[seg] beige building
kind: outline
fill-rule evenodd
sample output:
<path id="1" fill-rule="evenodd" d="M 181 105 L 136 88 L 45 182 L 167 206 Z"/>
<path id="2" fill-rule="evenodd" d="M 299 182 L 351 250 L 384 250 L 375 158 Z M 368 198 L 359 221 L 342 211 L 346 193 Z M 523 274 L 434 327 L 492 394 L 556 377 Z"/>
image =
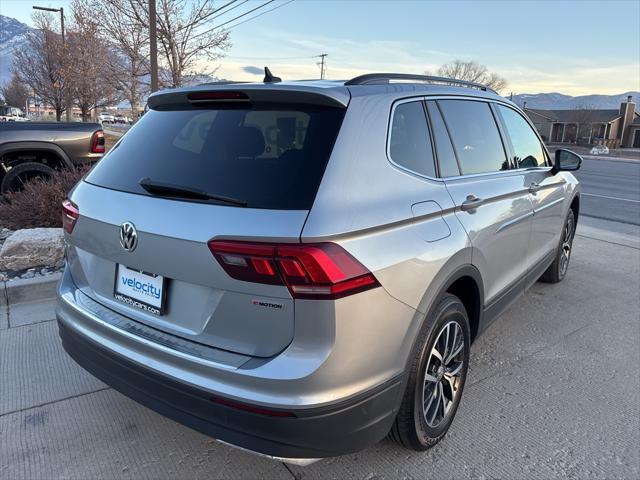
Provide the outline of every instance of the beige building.
<path id="1" fill-rule="evenodd" d="M 524 108 L 525 112 L 529 117 L 545 141 L 549 143 L 588 144 L 603 144 L 612 148 L 627 147 L 640 148 L 640 113 L 635 110 L 636 105 L 630 95 L 625 102 L 621 103 L 620 108 L 616 110 L 579 109 L 567 110 L 549 110 Z"/>

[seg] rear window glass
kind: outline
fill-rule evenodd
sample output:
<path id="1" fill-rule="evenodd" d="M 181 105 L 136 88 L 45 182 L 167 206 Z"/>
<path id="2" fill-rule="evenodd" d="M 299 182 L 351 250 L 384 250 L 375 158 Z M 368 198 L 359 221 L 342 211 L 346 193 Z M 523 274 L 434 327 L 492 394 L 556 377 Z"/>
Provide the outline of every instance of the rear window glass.
<path id="1" fill-rule="evenodd" d="M 508 169 L 509 166 L 496 123 L 489 105 L 483 102 L 459 100 L 443 100 L 438 102 L 450 133 L 460 166 L 463 175 L 502 171 Z"/>
<path id="2" fill-rule="evenodd" d="M 427 121 L 422 101 L 415 101 L 400 104 L 395 108 L 392 123 L 389 150 L 389 154 L 392 160 L 399 165 L 413 172 L 428 176 L 435 176 L 435 171 L 433 154 Z"/>
<path id="3" fill-rule="evenodd" d="M 311 207 L 340 126 L 344 111 L 339 109 L 315 107 L 198 109 L 171 111 L 149 110 L 122 140 L 118 146 L 102 159 L 86 178 L 87 182 L 108 188 L 143 195 L 151 195 L 138 184 L 143 179 L 201 191 L 246 202 L 249 208 L 304 210 Z"/>

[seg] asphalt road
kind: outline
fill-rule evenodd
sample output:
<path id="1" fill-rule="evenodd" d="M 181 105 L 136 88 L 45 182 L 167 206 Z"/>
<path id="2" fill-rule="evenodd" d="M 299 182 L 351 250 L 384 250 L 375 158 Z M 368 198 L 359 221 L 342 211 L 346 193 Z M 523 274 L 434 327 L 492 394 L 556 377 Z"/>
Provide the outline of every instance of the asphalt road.
<path id="1" fill-rule="evenodd" d="M 475 478 L 528 479 L 573 478 L 640 478 L 640 275 L 640 228 L 587 218 L 578 227 L 570 269 L 564 281 L 558 285 L 537 284 L 474 342 L 468 381 L 457 416 L 445 440 L 424 454 L 404 450 L 387 439 L 360 453 L 324 460 L 305 468 L 286 465 L 234 449 L 173 422 L 129 400 L 82 370 L 65 354 L 58 339 L 52 301 L 0 307 L 0 479 L 79 478 L 204 478 L 290 479 Z"/>
<path id="2" fill-rule="evenodd" d="M 640 225 L 640 161 L 608 161 L 602 158 L 596 159 L 589 159 L 585 158 L 581 169 L 574 174 L 582 184 L 581 215 L 610 220 L 636 225 Z"/>

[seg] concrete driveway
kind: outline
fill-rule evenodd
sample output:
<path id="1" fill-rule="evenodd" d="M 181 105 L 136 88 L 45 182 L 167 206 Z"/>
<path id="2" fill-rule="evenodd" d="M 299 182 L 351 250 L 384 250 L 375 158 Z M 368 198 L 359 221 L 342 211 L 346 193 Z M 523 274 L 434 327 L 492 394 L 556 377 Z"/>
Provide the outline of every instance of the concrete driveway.
<path id="1" fill-rule="evenodd" d="M 640 478 L 640 247 L 637 230 L 611 231 L 617 224 L 591 222 L 580 225 L 569 275 L 560 285 L 537 284 L 473 345 L 470 374 L 458 415 L 446 438 L 431 451 L 419 454 L 404 450 L 386 440 L 360 453 L 323 461 L 305 468 L 284 465 L 230 448 L 162 417 L 115 392 L 76 366 L 65 354 L 58 340 L 52 302 L 16 305 L 0 315 L 0 478 L 368 478 L 550 478 L 555 477 Z"/>

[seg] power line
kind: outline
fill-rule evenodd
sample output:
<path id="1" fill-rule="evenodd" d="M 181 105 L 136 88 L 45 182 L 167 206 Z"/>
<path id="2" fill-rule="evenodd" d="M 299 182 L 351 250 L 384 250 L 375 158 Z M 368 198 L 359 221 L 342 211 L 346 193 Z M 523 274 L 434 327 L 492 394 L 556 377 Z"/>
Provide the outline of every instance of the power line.
<path id="1" fill-rule="evenodd" d="M 225 11 L 227 12 L 217 13 L 224 9 L 228 6 L 238 2 L 240 0 L 232 0 L 227 3 L 221 7 L 215 9 L 211 11 L 205 16 L 201 18 L 199 22 L 210 21 L 223 15 L 243 4 L 249 0 L 245 0 L 239 4 Z M 189 24 L 177 29 L 176 32 L 179 32 L 185 29 L 190 28 Z M 207 4 L 203 4 L 203 8 L 204 6 Z M 210 16 L 215 15 L 212 17 Z"/>
<path id="2" fill-rule="evenodd" d="M 202 32 L 194 36 L 193 39 L 209 33 L 214 30 L 222 27 L 257 10 L 264 7 L 269 4 L 276 0 L 268 0 L 268 1 L 246 12 L 216 26 L 204 32 Z"/>
<path id="3" fill-rule="evenodd" d="M 219 25 L 215 28 L 219 28 L 234 21 L 247 15 L 271 3 L 275 1 L 276 0 L 268 0 L 268 1 L 238 16 Z"/>
<path id="4" fill-rule="evenodd" d="M 230 8 L 226 11 L 212 17 L 211 20 L 215 19 L 223 15 L 224 15 L 247 2 L 249 0 L 245 0 L 240 3 Z M 233 1 L 218 9 L 214 11 L 217 12 L 232 3 L 235 3 L 239 0 L 233 0 Z"/>
<path id="5" fill-rule="evenodd" d="M 238 26 L 242 24 L 250 21 L 261 16 L 278 9 L 288 4 L 293 2 L 295 0 L 289 0 L 285 2 L 270 9 L 260 13 L 243 21 L 237 23 L 228 28 L 229 31 Z"/>

